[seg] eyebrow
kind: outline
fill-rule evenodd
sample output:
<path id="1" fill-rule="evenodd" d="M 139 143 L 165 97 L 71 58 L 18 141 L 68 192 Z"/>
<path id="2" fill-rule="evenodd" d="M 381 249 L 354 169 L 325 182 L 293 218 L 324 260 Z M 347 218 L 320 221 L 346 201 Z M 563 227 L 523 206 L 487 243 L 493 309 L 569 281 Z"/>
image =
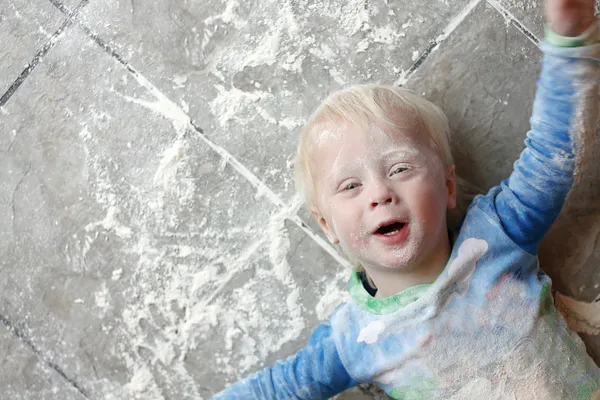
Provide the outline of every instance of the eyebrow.
<path id="1" fill-rule="evenodd" d="M 409 147 L 403 147 L 401 148 L 397 148 L 389 150 L 383 153 L 383 157 L 385 160 L 389 160 L 389 159 L 398 157 L 399 156 L 403 158 L 413 158 L 419 155 L 420 153 L 419 151 L 413 148 Z"/>

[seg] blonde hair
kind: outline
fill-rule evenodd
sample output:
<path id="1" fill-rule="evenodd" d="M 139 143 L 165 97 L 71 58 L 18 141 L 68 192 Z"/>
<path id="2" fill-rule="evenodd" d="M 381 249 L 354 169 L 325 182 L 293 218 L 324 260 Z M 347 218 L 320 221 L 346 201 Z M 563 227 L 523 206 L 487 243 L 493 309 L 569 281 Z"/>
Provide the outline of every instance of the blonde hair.
<path id="1" fill-rule="evenodd" d="M 450 148 L 448 120 L 442 110 L 432 103 L 408 89 L 397 87 L 373 84 L 364 84 L 350 87 L 330 94 L 316 110 L 309 119 L 301 132 L 295 164 L 296 187 L 309 209 L 317 206 L 315 182 L 311 167 L 311 149 L 314 139 L 314 133 L 327 128 L 348 124 L 366 129 L 372 124 L 377 123 L 393 129 L 399 128 L 396 116 L 400 113 L 405 113 L 417 118 L 425 127 L 429 134 L 431 143 L 445 166 L 453 165 L 453 160 Z"/>

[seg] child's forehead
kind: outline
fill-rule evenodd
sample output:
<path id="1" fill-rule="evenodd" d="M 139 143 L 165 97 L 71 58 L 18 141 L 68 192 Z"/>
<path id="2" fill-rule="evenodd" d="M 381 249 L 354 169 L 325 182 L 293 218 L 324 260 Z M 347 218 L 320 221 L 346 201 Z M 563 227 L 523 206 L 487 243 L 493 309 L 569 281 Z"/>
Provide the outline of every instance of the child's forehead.
<path id="1" fill-rule="evenodd" d="M 343 123 L 336 124 L 330 123 L 314 128 L 312 134 L 312 146 L 317 149 L 338 148 L 344 144 L 347 140 L 358 141 L 367 141 L 371 144 L 379 143 L 383 145 L 401 144 L 406 145 L 415 144 L 423 139 L 427 139 L 429 135 L 416 123 L 397 123 L 393 125 L 379 122 L 365 124 Z"/>
<path id="2" fill-rule="evenodd" d="M 346 131 L 345 127 L 341 125 L 328 124 L 323 126 L 315 127 L 311 133 L 312 138 L 311 142 L 316 148 L 321 149 L 331 145 L 335 142 L 338 142 L 344 135 Z"/>

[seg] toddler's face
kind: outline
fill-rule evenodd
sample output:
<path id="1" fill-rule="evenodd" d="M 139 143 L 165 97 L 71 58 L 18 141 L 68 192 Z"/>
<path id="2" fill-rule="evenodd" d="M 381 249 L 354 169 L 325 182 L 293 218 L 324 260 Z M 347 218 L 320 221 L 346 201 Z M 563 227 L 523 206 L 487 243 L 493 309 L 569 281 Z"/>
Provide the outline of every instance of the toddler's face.
<path id="1" fill-rule="evenodd" d="M 422 124 L 410 118 L 402 118 L 399 131 L 374 125 L 366 131 L 355 126 L 347 125 L 314 133 L 315 150 L 312 162 L 316 187 L 318 208 L 313 211 L 324 231 L 333 242 L 338 242 L 348 257 L 366 268 L 409 268 L 426 263 L 436 255 L 443 240 L 447 240 L 446 210 L 455 206 L 455 179 L 453 166 L 446 169 L 430 142 L 429 136 Z"/>

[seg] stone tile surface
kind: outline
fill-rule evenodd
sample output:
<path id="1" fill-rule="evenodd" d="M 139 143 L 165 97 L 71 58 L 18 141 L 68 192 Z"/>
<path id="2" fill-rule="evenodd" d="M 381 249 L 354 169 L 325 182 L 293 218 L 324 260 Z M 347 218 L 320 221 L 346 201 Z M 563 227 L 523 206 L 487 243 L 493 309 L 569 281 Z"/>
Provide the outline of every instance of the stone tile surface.
<path id="1" fill-rule="evenodd" d="M 253 267 L 248 271 L 235 277 L 203 312 L 204 318 L 200 318 L 200 326 L 195 330 L 199 332 L 199 349 L 189 353 L 186 359 L 186 367 L 200 377 L 201 396 L 222 390 L 224 386 L 280 359 L 285 358 L 305 345 L 311 333 L 347 296 L 345 291 L 348 272 L 328 253 L 320 247 L 295 224 L 276 215 L 270 222 L 268 240 L 247 262 Z"/>
<path id="2" fill-rule="evenodd" d="M 65 18 L 48 0 L 4 0 L 0 4 L 0 97 L 19 76 L 27 65 L 50 39 L 53 34 L 62 24 Z"/>
<path id="3" fill-rule="evenodd" d="M 157 1 L 148 7 L 132 7 L 130 2 L 95 1 L 85 9 L 83 21 L 101 36 L 115 44 L 119 52 L 160 88 L 189 111 L 190 117 L 207 131 L 207 135 L 234 154 L 278 193 L 288 199 L 292 194 L 293 186 L 289 169 L 299 127 L 304 119 L 329 92 L 346 85 L 367 81 L 396 82 L 433 40 L 440 35 L 449 22 L 468 2 L 461 0 L 416 3 L 378 0 L 374 1 L 356 0 L 339 3 L 313 1 L 283 2 L 257 0 L 242 2 Z M 153 15 L 163 15 L 164 19 L 154 24 L 145 23 Z"/>
<path id="4" fill-rule="evenodd" d="M 0 304 L 8 319 L 27 328 L 33 344 L 90 393 L 90 398 L 157 398 L 172 385 L 187 391 L 188 399 L 198 393 L 191 377 L 170 364 L 182 353 L 194 333 L 176 334 L 186 328 L 185 313 L 207 301 L 222 283 L 253 266 L 242 261 L 260 248 L 262 228 L 274 208 L 267 200 L 254 198 L 257 190 L 204 142 L 199 134 L 164 114 L 169 107 L 143 88 L 117 62 L 75 28 L 55 47 L 3 109 L 2 120 L 8 134 L 0 136 L 2 158 L 0 207 L 9 218 L 2 219 L 2 283 Z M 149 329 L 160 319 L 162 333 L 174 335 L 165 343 Z M 149 366 L 161 361 L 173 376 L 163 383 L 164 368 L 150 371 Z"/>
<path id="5" fill-rule="evenodd" d="M 542 268 L 553 278 L 553 287 L 561 293 L 581 301 L 591 303 L 600 301 L 600 273 L 597 266 L 600 265 L 600 204 L 598 200 L 600 196 L 600 189 L 597 183 L 600 179 L 600 163 L 596 162 L 600 157 L 600 140 L 587 140 L 590 145 L 586 147 L 581 161 L 585 166 L 585 172 L 579 176 L 559 217 L 541 244 L 540 249 L 540 263 Z M 598 362 L 600 358 L 600 337 L 587 332 L 581 335 L 591 356 Z"/>
<path id="6" fill-rule="evenodd" d="M 31 399 L 48 400 L 59 398 L 67 400 L 84 400 L 85 396 L 59 376 L 58 372 L 49 366 L 29 347 L 11 331 L 7 329 L 4 325 L 0 325 L 0 358 L 2 362 L 0 368 L 0 388 L 2 388 L 2 398 L 14 400 L 27 400 Z"/>
<path id="7" fill-rule="evenodd" d="M 149 2 L 90 0 L 78 20 L 108 44 L 104 48 L 93 42 L 79 26 L 70 28 L 0 111 L 0 214 L 0 294 L 0 352 L 6 361 L 1 368 L 0 393 L 12 399 L 81 398 L 75 384 L 91 399 L 206 399 L 233 381 L 289 355 L 305 344 L 314 328 L 346 298 L 347 269 L 292 194 L 291 170 L 298 131 L 308 114 L 330 91 L 357 82 L 403 83 L 442 106 L 450 118 L 458 172 L 470 183 L 464 203 L 480 188 L 484 191 L 507 176 L 523 145 L 539 66 L 540 50 L 483 0 L 466 16 L 461 13 L 470 1 L 434 1 L 417 4 L 398 0 L 330 2 L 307 1 L 179 1 Z M 568 205 L 542 248 L 541 261 L 561 292 L 589 302 L 598 295 L 599 226 L 597 205 L 599 166 L 593 166 L 574 190 Z M 64 18 L 50 2 L 20 3 L 10 0 L 0 10 L 26 10 L 28 17 L 0 19 L 0 43 L 10 43 L 0 66 L 15 65 L 21 51 L 43 45 L 36 18 L 58 24 Z M 502 0 L 504 6 L 535 32 L 536 2 Z M 341 400 L 387 398 L 373 387 L 360 387 L 336 397 Z M 437 37 L 440 43 L 413 73 L 411 67 Z M 600 358 L 597 336 L 583 336 L 591 353 Z M 112 49 L 129 64 L 129 70 L 109 53 Z M 7 324 L 19 328 L 21 339 L 6 329 Z M 598 160 L 597 147 L 591 146 L 589 160 Z M 77 0 L 65 0 L 64 4 L 74 9 Z"/>

